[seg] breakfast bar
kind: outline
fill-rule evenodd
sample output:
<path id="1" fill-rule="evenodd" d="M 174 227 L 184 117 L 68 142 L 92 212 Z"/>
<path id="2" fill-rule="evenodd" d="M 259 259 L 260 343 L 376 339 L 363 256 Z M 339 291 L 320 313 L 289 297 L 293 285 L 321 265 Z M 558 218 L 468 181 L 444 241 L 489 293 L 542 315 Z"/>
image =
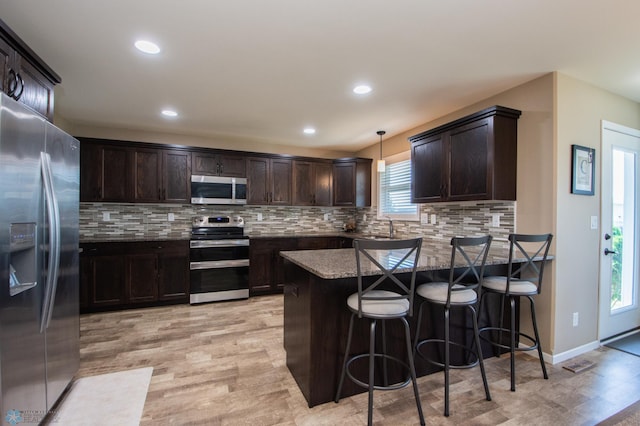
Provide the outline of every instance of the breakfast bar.
<path id="1" fill-rule="evenodd" d="M 310 407 L 334 400 L 339 376 L 339 368 L 344 356 L 350 313 L 346 305 L 347 297 L 357 291 L 357 277 L 355 253 L 353 248 L 297 251 L 284 251 L 280 253 L 284 260 L 286 281 L 284 291 L 284 343 L 287 365 Z M 416 284 L 432 281 L 446 281 L 450 270 L 451 250 L 450 242 L 424 241 L 417 269 Z M 506 246 L 497 244 L 491 250 L 487 259 L 486 274 L 505 274 L 508 260 L 508 250 Z M 452 331 L 452 341 L 466 342 L 472 338 L 471 325 L 462 311 L 454 310 L 451 317 Z M 442 312 L 427 311 L 423 321 L 421 336 L 425 336 L 442 333 Z M 364 321 L 356 321 L 351 353 L 361 353 L 367 351 L 368 331 Z M 480 313 L 480 325 L 499 322 L 499 298 L 488 298 Z M 389 353 L 404 354 L 401 326 L 390 322 L 387 332 L 390 337 L 387 343 Z M 416 361 L 417 376 L 421 376 L 435 372 L 436 368 L 419 357 Z M 347 380 L 344 385 L 342 395 L 346 396 L 365 391 Z M 372 263 L 369 269 L 363 264 L 365 282 L 375 280 L 377 270 Z M 410 280 L 410 270 L 397 269 L 396 274 L 402 280 Z M 384 262 L 386 257 L 393 257 L 399 255 L 391 250 L 381 254 L 377 261 Z M 483 344 L 483 352 L 487 357 L 494 355 L 492 346 Z M 409 319 L 413 334 L 418 306 L 416 301 L 414 308 L 414 317 Z M 366 375 L 366 365 L 354 366 L 356 374 Z M 404 372 L 392 369 L 390 373 L 393 378 L 401 378 Z M 506 309 L 504 322 L 510 321 Z"/>

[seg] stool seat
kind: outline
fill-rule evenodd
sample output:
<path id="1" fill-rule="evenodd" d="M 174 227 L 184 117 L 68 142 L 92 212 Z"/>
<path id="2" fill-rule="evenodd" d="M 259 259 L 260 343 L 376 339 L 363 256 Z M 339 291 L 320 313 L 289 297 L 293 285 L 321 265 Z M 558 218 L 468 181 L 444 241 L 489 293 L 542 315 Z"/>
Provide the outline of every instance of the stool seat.
<path id="1" fill-rule="evenodd" d="M 380 318 L 388 317 L 389 318 L 395 318 L 399 316 L 406 315 L 409 311 L 410 307 L 409 302 L 406 298 L 402 298 L 400 294 L 384 290 L 373 290 L 367 293 L 367 299 L 362 299 L 361 308 L 363 316 L 368 316 Z M 359 294 L 354 292 L 347 300 L 347 305 L 353 312 L 357 313 L 359 308 L 358 301 Z M 397 296 L 397 300 L 389 299 Z M 380 299 L 378 300 L 370 300 L 372 299 Z"/>
<path id="2" fill-rule="evenodd" d="M 417 287 L 416 293 L 427 301 L 442 304 L 446 303 L 449 291 L 449 282 L 433 282 L 431 283 L 423 284 Z M 476 302 L 477 298 L 477 293 L 472 289 L 467 289 L 462 285 L 456 284 L 452 287 L 451 298 L 451 304 L 471 304 Z"/>
<path id="3" fill-rule="evenodd" d="M 525 280 L 520 280 L 512 279 L 508 287 L 507 278 L 503 276 L 489 276 L 484 278 L 483 286 L 485 289 L 492 290 L 496 292 L 505 293 L 507 292 L 507 285 L 510 294 L 517 295 L 532 295 L 537 294 L 538 287 L 533 282 Z"/>

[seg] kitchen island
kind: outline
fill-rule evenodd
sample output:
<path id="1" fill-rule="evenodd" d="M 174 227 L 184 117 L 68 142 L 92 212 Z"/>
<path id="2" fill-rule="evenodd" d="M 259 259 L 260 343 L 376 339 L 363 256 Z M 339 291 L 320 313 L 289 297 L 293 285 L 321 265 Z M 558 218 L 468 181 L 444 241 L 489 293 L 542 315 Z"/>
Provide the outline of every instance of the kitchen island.
<path id="1" fill-rule="evenodd" d="M 284 346 L 287 353 L 287 365 L 311 407 L 334 399 L 345 349 L 350 313 L 346 305 L 347 297 L 357 291 L 357 279 L 355 250 L 351 248 L 301 251 L 284 251 L 279 254 L 285 259 L 284 316 Z M 426 282 L 448 280 L 451 246 L 446 242 L 431 241 L 423 243 L 418 265 L 416 285 Z M 453 310 L 451 316 L 452 340 L 463 344 L 472 340 L 471 324 L 462 310 Z M 486 274 L 505 274 L 508 260 L 508 246 L 496 244 L 490 251 L 487 261 Z M 442 312 L 432 308 L 425 311 L 421 337 L 442 335 Z M 392 321 L 387 326 L 389 352 L 404 358 L 403 332 L 399 324 Z M 355 322 L 352 353 L 365 353 L 368 348 L 368 334 L 367 321 Z M 499 315 L 499 299 L 488 298 L 480 314 L 480 326 L 490 321 L 495 324 Z M 416 368 L 419 377 L 439 370 L 417 356 Z M 342 397 L 366 391 L 347 379 L 343 387 Z M 371 264 L 363 265 L 365 281 L 375 281 L 377 269 Z M 354 365 L 355 374 L 366 378 L 366 365 Z M 396 274 L 405 282 L 411 278 L 407 270 L 397 269 Z M 484 341 L 483 350 L 484 356 L 493 356 L 493 348 Z M 414 305 L 414 317 L 409 319 L 412 331 L 415 330 L 418 302 Z M 404 373 L 397 370 L 390 370 L 392 379 L 401 377 Z M 379 261 L 394 254 L 392 250 L 380 254 Z M 506 309 L 504 322 L 508 324 L 509 318 Z M 438 356 L 434 347 L 430 355 Z M 461 355 L 452 354 L 452 361 Z"/>

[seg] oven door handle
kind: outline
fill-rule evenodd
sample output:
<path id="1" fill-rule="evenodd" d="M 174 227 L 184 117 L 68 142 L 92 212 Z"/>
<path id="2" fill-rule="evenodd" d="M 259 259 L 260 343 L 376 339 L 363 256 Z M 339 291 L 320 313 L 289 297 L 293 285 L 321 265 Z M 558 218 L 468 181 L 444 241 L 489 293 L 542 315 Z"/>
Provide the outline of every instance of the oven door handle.
<path id="1" fill-rule="evenodd" d="M 228 247 L 249 246 L 249 239 L 242 239 L 240 240 L 194 240 L 190 241 L 190 248 L 195 249 L 203 248 L 222 247 Z"/>
<path id="2" fill-rule="evenodd" d="M 216 269 L 238 267 L 242 267 L 249 266 L 249 259 L 239 259 L 237 260 L 211 261 L 190 262 L 190 270 Z"/>

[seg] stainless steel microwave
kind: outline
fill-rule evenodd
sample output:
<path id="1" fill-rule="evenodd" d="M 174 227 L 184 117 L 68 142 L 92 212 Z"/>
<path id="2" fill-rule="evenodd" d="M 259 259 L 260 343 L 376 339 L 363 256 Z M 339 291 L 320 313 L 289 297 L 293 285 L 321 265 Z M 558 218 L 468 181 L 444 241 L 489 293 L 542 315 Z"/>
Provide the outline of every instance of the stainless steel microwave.
<path id="1" fill-rule="evenodd" d="M 240 204 L 246 204 L 247 178 L 238 178 L 215 176 L 191 175 L 191 204 L 231 204 L 235 205 Z"/>

